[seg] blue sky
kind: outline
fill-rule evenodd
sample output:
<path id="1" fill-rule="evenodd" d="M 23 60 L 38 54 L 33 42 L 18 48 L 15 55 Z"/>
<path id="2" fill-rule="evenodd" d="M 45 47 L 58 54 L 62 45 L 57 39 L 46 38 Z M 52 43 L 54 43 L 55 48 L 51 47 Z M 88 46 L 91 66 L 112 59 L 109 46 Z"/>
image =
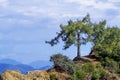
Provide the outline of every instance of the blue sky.
<path id="1" fill-rule="evenodd" d="M 65 51 L 62 50 L 62 43 L 57 45 L 58 46 L 51 47 L 50 45 L 46 44 L 45 43 L 46 40 L 50 40 L 51 39 L 55 36 L 57 31 L 59 31 L 59 26 L 61 23 L 64 24 L 70 19 L 82 19 L 88 12 L 91 16 L 91 18 L 93 22 L 97 22 L 105 19 L 107 20 L 107 24 L 108 26 L 112 25 L 111 26 L 115 25 L 120 26 L 120 0 L 0 0 L 0 59 L 7 58 L 11 58 L 20 61 L 24 63 L 28 63 L 37 60 L 49 60 L 50 55 L 60 52 L 72 58 L 76 56 L 76 47 L 73 46 L 69 49 Z M 87 46 L 83 46 L 81 47 L 81 51 L 82 55 L 85 55 L 89 53 L 91 46 L 89 43 Z"/>

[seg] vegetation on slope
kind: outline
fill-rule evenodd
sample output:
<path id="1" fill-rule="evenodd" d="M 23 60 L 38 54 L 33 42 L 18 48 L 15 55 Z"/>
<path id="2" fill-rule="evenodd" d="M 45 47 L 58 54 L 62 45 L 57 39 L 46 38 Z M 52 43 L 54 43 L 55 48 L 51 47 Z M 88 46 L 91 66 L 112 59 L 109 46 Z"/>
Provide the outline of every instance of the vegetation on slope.
<path id="1" fill-rule="evenodd" d="M 109 80 L 113 80 L 113 78 L 116 80 L 118 80 L 118 76 L 117 76 L 114 74 L 110 72 L 101 65 L 101 63 L 94 64 L 91 62 L 86 62 L 82 64 L 83 63 L 76 63 L 69 59 L 67 59 L 69 58 L 61 54 L 56 54 L 52 56 L 51 61 L 55 62 L 54 63 L 54 68 L 52 69 L 54 69 L 58 72 L 62 73 L 66 73 L 70 75 L 67 79 L 68 80 L 105 80 L 103 79 Z M 57 76 L 55 74 L 50 76 L 53 76 L 51 77 L 53 78 L 54 75 L 54 77 L 56 80 Z M 50 72 L 52 70 L 51 68 Z M 52 79 L 53 80 L 54 80 L 55 79 Z"/>
<path id="2" fill-rule="evenodd" d="M 80 47 L 82 44 L 86 44 L 88 42 L 94 43 L 91 51 L 92 52 L 96 53 L 94 55 L 95 59 L 99 61 L 101 63 L 94 65 L 91 63 L 84 63 L 86 64 L 79 63 L 82 65 L 77 66 L 76 65 L 76 64 L 65 56 L 63 56 L 60 54 L 53 55 L 51 59 L 54 63 L 54 67 L 55 69 L 59 69 L 73 76 L 70 78 L 73 80 L 95 80 L 100 79 L 105 80 L 103 79 L 112 80 L 117 80 L 116 74 L 120 74 L 120 28 L 116 27 L 108 27 L 106 26 L 106 22 L 105 20 L 101 21 L 98 23 L 92 23 L 89 15 L 86 15 L 82 20 L 72 21 L 73 20 L 68 21 L 68 24 L 66 25 L 60 25 L 61 32 L 57 33 L 57 36 L 50 41 L 46 41 L 52 46 L 53 46 L 58 43 L 62 40 L 65 43 L 64 48 L 65 49 L 69 48 L 70 46 L 74 44 L 76 47 L 77 45 L 77 57 L 74 58 L 75 61 L 79 60 L 83 60 L 83 57 L 80 56 Z M 111 75 L 112 73 L 112 77 Z"/>

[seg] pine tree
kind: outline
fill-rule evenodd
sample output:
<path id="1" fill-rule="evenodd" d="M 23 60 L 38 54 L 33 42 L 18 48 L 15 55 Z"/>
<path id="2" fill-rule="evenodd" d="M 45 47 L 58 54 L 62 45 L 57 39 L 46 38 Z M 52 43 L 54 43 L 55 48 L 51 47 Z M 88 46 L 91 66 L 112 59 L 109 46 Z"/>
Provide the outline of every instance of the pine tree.
<path id="1" fill-rule="evenodd" d="M 59 42 L 60 40 L 61 39 L 64 43 L 63 49 L 67 49 L 71 46 L 73 45 L 77 46 L 77 57 L 74 59 L 80 59 L 81 54 L 80 51 L 80 47 L 82 44 L 86 44 L 90 39 L 90 35 L 93 31 L 91 26 L 92 26 L 90 19 L 90 17 L 88 13 L 82 20 L 79 20 L 75 21 L 69 20 L 67 25 L 66 25 L 61 24 L 60 26 L 60 30 L 61 28 L 60 32 L 58 32 L 56 37 L 49 41 L 46 41 L 46 43 L 48 43 L 52 46 L 53 46 Z"/>

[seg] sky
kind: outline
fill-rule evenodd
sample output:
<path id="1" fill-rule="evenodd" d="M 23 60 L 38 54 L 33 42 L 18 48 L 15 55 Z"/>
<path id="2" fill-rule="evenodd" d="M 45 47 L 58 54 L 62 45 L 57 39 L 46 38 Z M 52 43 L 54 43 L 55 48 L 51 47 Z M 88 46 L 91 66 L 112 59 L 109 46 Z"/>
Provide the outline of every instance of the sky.
<path id="1" fill-rule="evenodd" d="M 0 59 L 9 58 L 17 60 L 27 64 L 33 61 L 40 60 L 49 60 L 51 55 L 58 53 L 62 53 L 62 54 L 66 55 L 72 59 L 76 56 L 76 47 L 74 46 L 70 47 L 70 49 L 64 51 L 62 48 L 63 43 L 62 42 L 57 45 L 53 47 L 52 47 L 48 44 L 45 43 L 46 40 L 50 40 L 56 36 L 56 32 L 60 31 L 59 25 L 62 24 L 66 24 L 68 20 L 72 19 L 73 20 L 81 19 L 88 13 L 89 13 L 92 21 L 94 22 L 98 22 L 102 20 L 107 20 L 107 26 L 120 26 L 120 0 L 0 0 Z M 92 46 L 89 42 L 89 44 L 81 46 L 81 54 L 83 55 L 87 55 L 90 51 L 90 50 Z"/>

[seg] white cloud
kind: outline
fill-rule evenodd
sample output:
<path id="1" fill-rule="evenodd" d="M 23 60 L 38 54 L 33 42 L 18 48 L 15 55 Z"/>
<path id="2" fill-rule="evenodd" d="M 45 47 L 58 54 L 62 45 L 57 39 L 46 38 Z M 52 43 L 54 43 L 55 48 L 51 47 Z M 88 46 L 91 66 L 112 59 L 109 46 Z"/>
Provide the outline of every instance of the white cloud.
<path id="1" fill-rule="evenodd" d="M 66 2 L 71 3 L 75 3 L 81 5 L 79 6 L 90 7 L 88 6 L 95 8 L 103 10 L 108 9 L 116 9 L 116 8 L 113 3 L 109 2 L 104 2 L 96 0 L 65 0 Z"/>
<path id="2" fill-rule="evenodd" d="M 0 20 L 0 25 L 1 23 L 0 29 L 3 30 L 12 30 L 12 29 L 21 27 L 22 28 L 28 28 L 26 27 L 30 28 L 35 26 L 30 26 L 35 24 L 34 23 L 33 21 L 28 19 L 24 19 L 20 18 L 21 19 L 13 18 L 3 18 L 1 19 Z"/>
<path id="3" fill-rule="evenodd" d="M 3 7 L 8 7 L 6 6 L 10 3 L 9 2 L 8 0 L 0 0 L 0 6 Z"/>
<path id="4" fill-rule="evenodd" d="M 96 0 L 65 0 L 65 2 L 71 3 L 75 3 L 83 5 L 88 6 L 94 5 L 96 2 Z"/>
<path id="5" fill-rule="evenodd" d="M 120 15 L 119 15 L 117 16 L 116 16 L 109 21 L 109 24 L 113 26 L 117 26 L 120 27 L 120 23 L 119 25 L 120 21 Z"/>
<path id="6" fill-rule="evenodd" d="M 26 0 L 27 1 L 21 0 L 17 0 L 19 1 L 13 0 L 9 1 L 10 4 L 8 5 L 7 6 L 9 7 L 4 8 L 4 10 L 2 14 L 0 14 L 4 18 L 5 15 L 14 16 L 14 14 L 17 14 L 17 16 L 21 16 L 19 15 L 23 16 L 20 18 L 15 17 L 15 19 L 14 20 L 11 16 L 11 19 L 5 21 L 8 21 L 9 24 L 11 22 L 16 23 L 20 23 L 24 25 L 32 24 L 30 23 L 36 24 L 36 20 L 40 20 L 46 18 L 50 18 L 55 20 L 53 21 L 61 22 L 61 20 L 66 19 L 74 18 L 78 18 L 82 17 L 86 15 L 86 13 L 90 13 L 92 16 L 93 14 L 92 18 L 96 18 L 103 17 L 103 19 L 106 15 L 105 11 L 111 9 L 116 9 L 116 10 L 120 8 L 116 6 L 115 5 L 113 2 L 107 1 L 106 2 L 95 0 L 68 0 L 60 1 L 52 0 L 54 1 L 44 0 L 45 1 L 39 0 L 32 1 Z M 1 2 L 0 3 L 5 2 L 7 2 L 7 4 L 9 3 L 8 2 L 7 0 L 1 0 Z M 23 19 L 23 17 L 29 17 L 28 19 Z M 1 19 L 2 21 L 2 18 Z"/>
<path id="7" fill-rule="evenodd" d="M 107 0 L 110 2 L 120 2 L 120 0 Z"/>
<path id="8" fill-rule="evenodd" d="M 112 3 L 108 2 L 104 3 L 106 2 L 97 2 L 99 3 L 94 5 L 95 8 L 104 10 L 109 9 L 117 9 L 117 7 Z"/>
<path id="9" fill-rule="evenodd" d="M 114 3 L 106 1 L 107 2 L 104 2 L 96 0 L 68 0 L 60 1 L 52 0 L 54 1 L 44 0 L 45 1 L 39 0 L 32 1 L 26 0 L 27 1 L 19 0 L 17 1 L 13 0 L 8 2 L 12 4 L 10 5 L 5 9 L 10 12 L 7 13 L 13 12 L 11 13 L 17 13 L 22 15 L 32 17 L 39 18 L 43 17 L 41 18 L 47 17 L 56 18 L 54 19 L 58 18 L 73 17 L 78 17 L 78 15 L 82 15 L 83 17 L 83 14 L 87 14 L 86 13 L 91 11 L 96 12 L 99 14 L 99 12 L 103 11 L 103 12 L 108 9 L 117 9 L 119 8 L 115 6 Z M 1 3 L 5 1 L 8 1 L 6 0 L 2 0 Z M 6 9 L 8 8 L 9 10 Z M 73 5 L 74 3 L 75 5 Z M 76 5 L 76 7 L 74 6 Z"/>

